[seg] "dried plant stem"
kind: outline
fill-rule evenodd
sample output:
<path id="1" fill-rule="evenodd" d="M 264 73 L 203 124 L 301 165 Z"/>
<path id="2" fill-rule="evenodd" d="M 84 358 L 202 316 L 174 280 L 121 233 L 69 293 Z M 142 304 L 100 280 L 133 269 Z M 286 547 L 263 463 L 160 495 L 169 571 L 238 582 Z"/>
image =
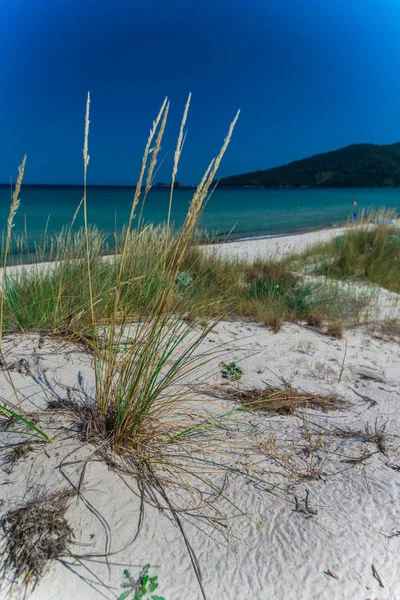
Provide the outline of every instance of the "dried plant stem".
<path id="1" fill-rule="evenodd" d="M 92 287 L 90 263 L 90 251 L 88 227 L 87 214 L 87 170 L 90 159 L 88 151 L 88 142 L 90 118 L 90 92 L 88 92 L 87 98 L 85 118 L 84 137 L 83 157 L 84 169 L 83 194 L 84 229 L 85 233 L 85 237 L 86 257 L 88 273 L 89 298 L 93 332 L 95 329 L 95 325 L 94 308 Z"/>
<path id="2" fill-rule="evenodd" d="M 130 214 L 126 230 L 125 240 L 121 256 L 121 266 L 120 273 L 123 266 L 124 258 L 133 220 L 135 215 L 135 211 L 140 197 L 143 181 L 151 146 L 153 140 L 164 111 L 168 100 L 166 96 L 156 119 L 150 131 L 143 156 L 139 177 L 137 182 L 133 200 L 132 202 Z"/>
<path id="3" fill-rule="evenodd" d="M 341 381 L 345 365 L 345 363 L 347 352 L 347 339 L 345 339 L 345 350 L 343 359 L 340 372 L 339 379 L 339 384 Z"/>
<path id="4" fill-rule="evenodd" d="M 78 215 L 82 205 L 84 201 L 84 198 L 82 198 L 77 207 L 74 213 L 71 223 L 71 229 L 72 227 L 73 226 Z"/>
<path id="5" fill-rule="evenodd" d="M 183 148 L 186 136 L 184 130 L 186 123 L 191 100 L 191 93 L 189 93 L 182 118 L 178 137 L 177 144 L 174 156 L 174 161 L 171 180 L 169 203 L 167 221 L 167 236 L 169 231 L 171 214 L 173 194 L 175 181 L 178 170 L 179 161 Z"/>
<path id="6" fill-rule="evenodd" d="M 161 147 L 161 143 L 165 129 L 169 111 L 170 103 L 168 102 L 164 111 L 159 131 L 157 136 L 155 145 L 153 150 L 151 159 L 148 171 L 146 183 L 145 188 L 145 197 L 152 186 L 154 170 L 157 162 L 157 157 Z"/>
<path id="7" fill-rule="evenodd" d="M 111 320 L 108 338 L 111 345 L 113 344 L 119 306 L 122 289 L 121 282 L 122 275 L 125 264 L 132 226 L 136 208 L 139 201 L 145 172 L 150 152 L 151 145 L 162 117 L 164 116 L 158 137 L 156 141 L 156 146 L 153 152 L 156 152 L 155 158 L 153 155 L 150 177 L 148 177 L 147 183 L 151 182 L 151 176 L 155 166 L 158 152 L 160 148 L 162 136 L 164 131 L 169 107 L 168 99 L 166 96 L 150 131 L 142 159 L 141 167 L 133 199 L 128 223 L 126 229 L 123 245 L 119 261 L 119 267 L 117 275 L 117 279 L 115 289 L 115 297 L 113 309 L 113 316 Z"/>
<path id="8" fill-rule="evenodd" d="M 239 109 L 229 128 L 228 133 L 217 157 L 211 161 L 199 185 L 196 190 L 192 200 L 182 228 L 182 233 L 175 253 L 174 260 L 175 264 L 180 264 L 187 249 L 205 205 L 211 185 L 214 181 L 215 176 L 226 150 L 230 142 L 234 128 L 239 117 L 240 111 Z"/>
<path id="9" fill-rule="evenodd" d="M 11 234 L 13 226 L 13 223 L 15 216 L 20 204 L 19 196 L 23 179 L 27 155 L 24 155 L 22 162 L 18 170 L 18 176 L 14 191 L 12 196 L 9 214 L 7 222 L 7 229 L 3 260 L 2 280 L 2 284 L 0 304 L 0 353 L 2 353 L 2 335 L 3 327 L 4 305 L 4 301 L 6 281 L 7 258 L 10 246 Z M 20 411 L 22 412 L 22 408 L 20 400 L 11 377 L 10 376 L 10 381 L 19 406 Z"/>
<path id="10" fill-rule="evenodd" d="M 142 217 L 145 203 L 148 193 L 152 186 L 155 173 L 155 169 L 157 161 L 157 157 L 161 148 L 161 143 L 164 133 L 168 116 L 170 104 L 171 103 L 167 102 L 163 115 L 158 134 L 156 140 L 155 145 L 151 152 L 151 158 L 148 170 L 143 198 L 142 200 L 140 212 L 138 220 L 138 226 L 139 230 L 142 222 Z"/>

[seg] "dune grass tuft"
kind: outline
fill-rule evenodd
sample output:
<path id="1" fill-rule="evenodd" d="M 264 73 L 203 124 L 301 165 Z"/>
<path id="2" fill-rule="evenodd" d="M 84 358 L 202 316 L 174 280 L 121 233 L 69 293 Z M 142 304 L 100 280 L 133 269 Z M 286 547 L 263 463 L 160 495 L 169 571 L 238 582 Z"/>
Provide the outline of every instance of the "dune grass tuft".
<path id="1" fill-rule="evenodd" d="M 342 339 L 344 335 L 344 326 L 343 322 L 339 321 L 332 321 L 334 322 L 329 322 L 327 325 L 327 334 L 331 337 L 335 339 Z"/>
<path id="2" fill-rule="evenodd" d="M 133 451 L 143 457 L 151 455 L 152 446 L 165 443 L 171 437 L 171 417 L 188 398 L 188 394 L 182 382 L 206 358 L 198 353 L 199 347 L 213 324 L 196 331 L 195 327 L 205 316 L 211 300 L 201 298 L 194 302 L 188 289 L 179 285 L 178 276 L 194 236 L 215 175 L 232 135 L 239 113 L 234 118 L 218 155 L 212 160 L 194 194 L 183 225 L 177 235 L 171 237 L 168 230 L 159 231 L 166 241 L 161 244 L 159 235 L 152 253 L 148 253 L 149 246 L 155 242 L 142 222 L 142 211 L 139 216 L 137 229 L 132 229 L 138 203 L 143 193 L 141 212 L 152 183 L 157 156 L 161 144 L 168 116 L 169 104 L 166 98 L 150 131 L 132 204 L 129 222 L 123 233 L 122 248 L 118 248 L 107 267 L 108 278 L 103 271 L 97 280 L 92 275 L 93 264 L 89 248 L 90 231 L 86 220 L 84 227 L 86 246 L 86 260 L 80 265 L 88 273 L 90 320 L 95 369 L 96 395 L 96 407 L 93 416 L 97 425 L 91 427 L 110 440 L 114 451 Z M 182 132 L 187 116 L 188 103 L 185 109 L 179 134 L 173 170 L 175 174 L 182 144 Z M 147 267 L 140 273 L 132 273 L 140 256 Z M 97 259 L 96 268 L 102 271 L 105 264 Z M 149 150 L 154 138 L 156 143 L 151 154 Z M 191 315 L 190 321 L 184 318 L 189 311 Z M 128 304 L 131 295 L 135 296 L 132 304 Z M 100 316 L 98 306 L 104 312 Z M 85 148 L 87 143 L 85 127 Z"/>

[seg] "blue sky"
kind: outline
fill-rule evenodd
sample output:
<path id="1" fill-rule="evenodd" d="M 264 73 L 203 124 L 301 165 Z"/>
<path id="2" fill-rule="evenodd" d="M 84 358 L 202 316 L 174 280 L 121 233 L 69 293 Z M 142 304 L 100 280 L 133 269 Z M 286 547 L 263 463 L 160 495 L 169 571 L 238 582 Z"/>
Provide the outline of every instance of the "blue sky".
<path id="1" fill-rule="evenodd" d="M 168 180 L 180 117 L 189 90 L 194 94 L 188 124 L 188 136 L 178 178 L 185 183 L 196 183 L 210 158 L 214 156 L 237 109 L 242 108 L 241 117 L 219 174 L 226 175 L 266 168 L 356 142 L 392 143 L 400 140 L 400 1 L 392 0 L 181 0 L 3 0 L 0 5 L 0 182 L 14 178 L 23 152 L 28 154 L 26 181 L 40 183 L 80 183 L 82 179 L 82 136 L 86 92 L 92 91 L 89 182 L 97 184 L 132 184 L 136 181 L 140 158 L 150 125 L 165 95 L 171 99 L 171 115 L 162 151 L 168 154 L 157 179 Z"/>

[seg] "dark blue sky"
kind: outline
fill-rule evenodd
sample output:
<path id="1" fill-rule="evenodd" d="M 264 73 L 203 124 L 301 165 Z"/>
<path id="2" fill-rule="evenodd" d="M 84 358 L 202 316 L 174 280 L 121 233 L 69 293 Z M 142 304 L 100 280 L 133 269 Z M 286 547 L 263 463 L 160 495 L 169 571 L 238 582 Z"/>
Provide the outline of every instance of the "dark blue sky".
<path id="1" fill-rule="evenodd" d="M 0 10 L 0 181 L 8 182 L 25 151 L 28 155 L 26 182 L 80 183 L 82 178 L 82 137 L 86 90 L 92 93 L 89 181 L 93 183 L 134 184 L 141 155 L 152 120 L 166 94 L 171 100 L 171 115 L 162 151 L 170 151 L 157 179 L 168 180 L 180 117 L 189 90 L 194 94 L 188 122 L 188 136 L 178 178 L 185 183 L 196 183 L 209 160 L 218 149 L 237 107 L 243 112 L 219 175 L 225 175 L 265 168 L 356 142 L 392 143 L 400 139 L 400 1 L 393 0 L 2 0 Z"/>

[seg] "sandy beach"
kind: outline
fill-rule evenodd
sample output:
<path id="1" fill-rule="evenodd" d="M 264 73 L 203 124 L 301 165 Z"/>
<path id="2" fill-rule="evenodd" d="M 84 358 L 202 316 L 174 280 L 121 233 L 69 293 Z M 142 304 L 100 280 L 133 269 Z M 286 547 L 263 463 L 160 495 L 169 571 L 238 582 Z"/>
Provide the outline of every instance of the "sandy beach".
<path id="1" fill-rule="evenodd" d="M 336 340 L 304 324 L 285 324 L 278 334 L 256 323 L 224 320 L 206 337 L 199 351 L 216 352 L 189 384 L 196 390 L 189 412 L 201 411 L 211 420 L 222 413 L 229 413 L 233 429 L 226 429 L 211 452 L 233 457 L 239 473 L 225 477 L 218 469 L 200 470 L 214 481 L 215 493 L 195 491 L 193 497 L 172 485 L 170 494 L 181 511 L 181 522 L 198 563 L 203 593 L 196 577 L 183 534 L 169 512 L 143 499 L 136 477 L 106 463 L 93 443 L 82 443 L 78 425 L 68 412 L 47 409 L 66 399 L 90 402 L 94 395 L 93 359 L 82 347 L 38 334 L 10 334 L 5 338 L 3 352 L 26 411 L 37 416 L 55 443 L 29 442 L 25 452 L 15 457 L 11 449 L 27 442 L 26 437 L 4 428 L 1 446 L 3 481 L 0 492 L 1 514 L 58 489 L 80 490 L 68 507 L 66 516 L 73 533 L 68 555 L 53 563 L 28 597 L 37 600 L 66 597 L 86 600 L 120 598 L 125 567 L 136 577 L 146 563 L 158 576 L 159 592 L 166 600 L 229 599 L 243 596 L 256 600 L 271 598 L 279 600 L 395 600 L 400 598 L 400 524 L 399 520 L 400 458 L 399 452 L 400 352 L 399 341 L 363 327 L 346 330 L 344 339 Z M 300 409 L 291 414 L 267 414 L 236 410 L 235 401 L 205 393 L 205 388 L 223 390 L 227 384 L 221 364 L 234 361 L 244 372 L 238 388 L 287 385 L 312 394 L 336 394 L 341 403 L 335 410 Z M 264 240 L 248 240 L 205 249 L 251 260 L 258 255 L 281 256 L 343 232 L 339 229 Z M 24 590 L 4 580 L 0 598 L 23 597 Z M 13 391 L 5 369 L 1 370 L 3 400 L 13 401 Z M 378 319 L 387 313 L 387 296 L 374 296 Z M 248 431 L 238 446 L 233 431 Z"/>
<path id="2" fill-rule="evenodd" d="M 243 260 L 253 260 L 258 257 L 263 257 L 267 256 L 272 259 L 277 259 L 291 254 L 303 252 L 306 248 L 318 243 L 330 241 L 345 231 L 345 226 L 322 229 L 316 231 L 271 237 L 261 238 L 252 238 L 207 246 L 203 247 L 210 252 L 215 252 L 224 256 L 237 258 Z"/>
<path id="3" fill-rule="evenodd" d="M 300 411 L 299 416 L 265 416 L 242 412 L 238 422 L 251 430 L 250 443 L 253 453 L 244 456 L 257 466 L 258 482 L 241 477 L 230 479 L 224 492 L 252 521 L 221 499 L 217 508 L 227 522 L 222 534 L 202 520 L 185 518 L 185 530 L 199 562 L 207 599 L 233 598 L 245 590 L 249 597 L 261 600 L 266 597 L 294 600 L 400 598 L 400 583 L 398 502 L 400 481 L 398 446 L 400 423 L 398 412 L 400 373 L 399 369 L 400 353 L 398 343 L 382 341 L 362 332 L 349 332 L 344 340 L 334 341 L 298 325 L 286 325 L 278 335 L 253 324 L 221 323 L 205 343 L 210 346 L 224 343 L 224 359 L 236 361 L 244 370 L 243 385 L 279 384 L 281 376 L 298 389 L 321 393 L 336 393 L 348 403 L 342 410 L 325 413 L 315 410 Z M 30 451 L 14 463 L 7 461 L 10 445 L 23 441 L 13 433 L 2 434 L 3 485 L 1 489 L 2 512 L 45 492 L 82 484 L 81 496 L 72 502 L 66 514 L 75 536 L 71 549 L 72 555 L 53 564 L 30 596 L 33 600 L 51 600 L 68 590 L 69 598 L 117 598 L 124 566 L 137 574 L 143 564 L 150 562 L 159 579 L 165 599 L 202 598 L 181 532 L 169 517 L 150 505 L 142 505 L 135 479 L 120 475 L 97 457 L 95 447 L 81 443 L 73 425 L 49 413 L 43 420 L 55 443 L 45 449 L 33 443 Z M 84 389 L 90 396 L 94 390 L 92 359 L 72 346 L 49 340 L 38 351 L 38 336 L 30 335 L 7 338 L 9 361 L 21 361 L 26 372 L 15 373 L 14 382 L 24 390 L 24 408 L 43 412 L 51 399 L 64 398 L 67 390 Z M 381 451 L 365 430 L 377 427 L 385 430 L 385 446 Z M 222 383 L 218 359 L 214 361 L 206 383 Z M 209 407 L 209 414 L 229 410 L 227 403 L 222 401 Z M 8 598 L 10 591 L 4 581 L 0 598 Z M 379 572 L 385 588 L 373 576 L 372 565 Z M 243 464 L 244 457 L 238 455 L 237 464 Z M 214 474 L 216 484 L 221 475 Z"/>

